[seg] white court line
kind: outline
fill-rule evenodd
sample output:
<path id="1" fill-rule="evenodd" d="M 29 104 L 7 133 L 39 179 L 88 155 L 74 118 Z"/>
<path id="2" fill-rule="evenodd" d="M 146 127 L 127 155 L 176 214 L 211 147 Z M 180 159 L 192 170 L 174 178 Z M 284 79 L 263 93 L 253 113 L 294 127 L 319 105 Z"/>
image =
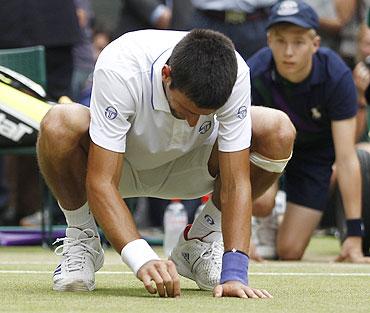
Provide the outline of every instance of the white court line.
<path id="1" fill-rule="evenodd" d="M 333 277 L 338 276 L 338 277 L 343 276 L 361 276 L 370 277 L 370 273 L 341 273 L 315 272 L 311 273 L 299 272 L 293 273 L 295 272 L 252 272 L 247 275 L 266 276 L 335 276 Z"/>
<path id="2" fill-rule="evenodd" d="M 45 262 L 40 263 L 40 261 L 0 261 L 0 265 L 52 265 L 56 266 L 58 264 L 58 260 L 53 261 Z M 121 265 L 123 264 L 122 261 L 120 262 L 104 262 L 104 265 Z"/>
<path id="3" fill-rule="evenodd" d="M 26 270 L 0 270 L 0 274 L 53 274 L 53 271 L 44 271 Z M 133 272 L 129 271 L 124 272 L 110 271 L 100 271 L 102 272 L 98 272 L 95 274 L 116 275 L 133 275 Z"/>
<path id="4" fill-rule="evenodd" d="M 350 273 L 341 273 L 319 272 L 308 273 L 302 272 L 295 272 L 297 273 L 289 272 L 252 272 L 248 274 L 251 276 L 257 275 L 255 276 L 329 276 L 336 277 L 349 276 L 349 277 L 353 276 L 370 277 L 370 273 L 358 273 L 354 272 Z M 0 274 L 52 274 L 52 271 L 48 271 L 16 270 L 0 270 Z M 115 271 L 101 271 L 96 274 L 103 275 L 133 275 L 132 271 L 125 271 L 121 272 Z"/>

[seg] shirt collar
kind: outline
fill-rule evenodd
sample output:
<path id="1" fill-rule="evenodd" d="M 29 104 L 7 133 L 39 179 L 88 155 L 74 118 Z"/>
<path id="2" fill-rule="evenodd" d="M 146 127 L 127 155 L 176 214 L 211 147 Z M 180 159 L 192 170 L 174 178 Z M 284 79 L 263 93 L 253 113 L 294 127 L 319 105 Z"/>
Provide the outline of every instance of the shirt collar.
<path id="1" fill-rule="evenodd" d="M 162 52 L 153 63 L 151 67 L 151 77 L 150 75 L 151 83 L 151 104 L 154 110 L 159 110 L 164 111 L 170 113 L 170 107 L 163 88 L 162 79 L 162 69 L 170 57 L 173 49 L 173 47 Z"/>

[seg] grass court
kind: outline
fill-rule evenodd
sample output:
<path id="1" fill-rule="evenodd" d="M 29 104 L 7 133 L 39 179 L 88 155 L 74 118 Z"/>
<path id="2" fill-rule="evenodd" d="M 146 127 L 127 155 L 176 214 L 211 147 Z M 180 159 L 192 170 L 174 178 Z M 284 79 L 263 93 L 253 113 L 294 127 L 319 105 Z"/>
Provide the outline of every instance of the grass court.
<path id="1" fill-rule="evenodd" d="M 200 291 L 194 282 L 185 278 L 181 279 L 182 294 L 180 299 L 161 298 L 148 294 L 142 284 L 121 261 L 119 255 L 111 249 L 106 250 L 105 266 L 96 274 L 96 289 L 92 292 L 62 293 L 52 291 L 52 273 L 59 260 L 50 250 L 39 247 L 0 247 L 0 312 L 85 312 L 89 313 L 104 312 L 138 312 L 142 313 L 165 312 L 197 312 L 206 313 L 210 312 L 231 313 L 245 312 L 256 313 L 282 312 L 313 313 L 353 313 L 370 313 L 370 265 L 342 264 L 333 262 L 339 251 L 338 241 L 331 237 L 321 237 L 315 236 L 311 242 L 302 262 L 291 262 L 269 261 L 262 263 L 251 262 L 249 279 L 252 287 L 267 289 L 275 298 L 268 300 L 258 300 L 229 298 L 215 299 L 210 292 Z M 159 246 L 156 251 L 161 255 L 163 250 Z"/>

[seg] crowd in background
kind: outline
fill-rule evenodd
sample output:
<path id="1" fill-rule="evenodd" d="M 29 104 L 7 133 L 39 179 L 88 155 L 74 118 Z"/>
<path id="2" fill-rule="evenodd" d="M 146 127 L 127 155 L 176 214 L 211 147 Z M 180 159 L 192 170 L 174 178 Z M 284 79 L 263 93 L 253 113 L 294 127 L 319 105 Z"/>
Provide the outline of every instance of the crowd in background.
<path id="1" fill-rule="evenodd" d="M 269 9 L 277 0 L 264 0 L 256 1 L 257 7 L 241 7 L 234 15 L 226 16 L 223 12 L 228 11 L 228 1 L 214 1 L 218 4 L 217 10 L 208 4 L 212 1 L 190 0 L 156 1 L 140 0 L 107 1 L 99 0 L 37 0 L 27 8 L 27 1 L 15 0 L 10 1 L 0 0 L 1 9 L 0 42 L 0 49 L 21 47 L 41 44 L 46 47 L 46 60 L 48 84 L 46 88 L 50 98 L 56 102 L 62 96 L 67 96 L 74 101 L 88 106 L 91 92 L 94 64 L 100 52 L 112 40 L 127 32 L 148 28 L 186 30 L 194 28 L 209 28 L 223 32 L 233 40 L 236 48 L 245 60 L 266 44 L 266 26 Z M 360 107 L 358 114 L 358 141 L 366 140 L 368 129 L 366 122 L 366 111 L 367 105 L 366 94 L 370 81 L 370 31 L 366 24 L 366 20 L 370 1 L 366 0 L 305 0 L 319 13 L 320 25 L 321 46 L 327 46 L 336 51 L 353 71 L 353 76 L 358 92 L 358 103 Z M 0 225 L 38 225 L 40 221 L 41 193 L 39 189 L 37 163 L 35 157 L 15 156 L 0 159 Z M 161 227 L 164 209 L 168 204 L 169 200 L 146 199 L 130 199 L 129 203 L 141 225 Z M 200 199 L 184 201 L 191 222 L 197 208 L 201 203 Z M 54 218 L 55 222 L 63 223 L 63 217 L 58 216 L 57 209 Z"/>

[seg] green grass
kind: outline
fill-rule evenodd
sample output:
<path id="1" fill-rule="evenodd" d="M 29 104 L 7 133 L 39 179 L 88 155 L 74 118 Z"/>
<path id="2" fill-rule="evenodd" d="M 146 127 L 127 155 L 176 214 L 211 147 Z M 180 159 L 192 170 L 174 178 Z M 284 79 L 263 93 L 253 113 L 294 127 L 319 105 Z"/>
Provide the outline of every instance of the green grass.
<path id="1" fill-rule="evenodd" d="M 192 280 L 181 279 L 182 295 L 180 299 L 161 298 L 148 294 L 142 285 L 121 261 L 118 254 L 108 248 L 106 252 L 106 263 L 96 276 L 97 287 L 94 292 L 64 293 L 52 292 L 51 287 L 51 273 L 59 260 L 51 251 L 38 247 L 0 247 L 0 312 L 107 312 L 111 313 L 116 312 L 203 312 L 233 312 L 286 312 L 313 313 L 370 312 L 370 265 L 338 264 L 332 262 L 339 251 L 337 240 L 326 237 L 316 237 L 312 241 L 302 262 L 278 262 L 252 263 L 250 267 L 250 282 L 252 286 L 269 290 L 275 297 L 270 300 L 258 300 L 229 298 L 215 299 L 210 292 L 200 291 Z M 161 248 L 157 252 L 162 253 Z"/>

